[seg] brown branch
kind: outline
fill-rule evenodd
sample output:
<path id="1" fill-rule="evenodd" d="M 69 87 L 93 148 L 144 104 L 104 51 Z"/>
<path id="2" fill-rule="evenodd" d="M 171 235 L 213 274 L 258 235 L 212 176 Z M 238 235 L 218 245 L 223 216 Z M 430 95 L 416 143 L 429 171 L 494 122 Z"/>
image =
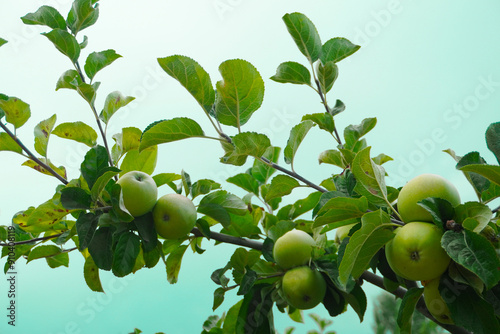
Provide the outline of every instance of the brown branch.
<path id="1" fill-rule="evenodd" d="M 263 250 L 263 243 L 259 241 L 247 239 L 246 238 L 236 237 L 220 233 L 214 232 L 210 232 L 210 239 L 222 242 L 236 245 L 250 248 L 258 250 Z M 198 228 L 192 228 L 194 229 L 190 232 L 197 237 L 206 237 Z"/>
<path id="2" fill-rule="evenodd" d="M 318 94 L 319 94 L 322 101 L 322 103 L 325 107 L 327 113 L 329 113 L 331 112 L 326 100 L 325 95 L 322 91 L 320 83 L 318 79 L 315 79 L 315 82 L 318 89 Z M 335 138 L 338 143 L 342 148 L 343 146 L 342 141 L 338 132 L 336 126 L 334 126 L 334 130 Z"/>
<path id="3" fill-rule="evenodd" d="M 4 243 L 0 243 L 0 247 L 10 247 L 19 245 L 32 243 L 34 242 L 48 240 L 56 238 L 62 235 L 62 233 L 58 233 L 60 234 L 56 234 L 49 236 L 36 238 L 28 240 L 24 240 L 15 242 Z"/>

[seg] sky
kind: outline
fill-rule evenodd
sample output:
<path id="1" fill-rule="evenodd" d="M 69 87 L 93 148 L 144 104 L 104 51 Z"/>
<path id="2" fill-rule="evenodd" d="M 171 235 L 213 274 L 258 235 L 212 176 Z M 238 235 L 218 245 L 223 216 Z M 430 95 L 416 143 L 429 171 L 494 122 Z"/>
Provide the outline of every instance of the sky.
<path id="1" fill-rule="evenodd" d="M 384 153 L 395 159 L 385 165 L 389 185 L 399 187 L 416 175 L 429 172 L 445 176 L 457 186 L 463 201 L 474 200 L 474 194 L 450 157 L 441 151 L 450 148 L 460 155 L 477 150 L 490 163 L 496 161 L 485 145 L 484 134 L 488 124 L 499 121 L 500 93 L 500 69 L 499 2 L 494 0 L 477 2 L 444 0 L 332 1 L 192 0 L 188 1 L 152 0 L 147 2 L 108 0 L 100 3 L 100 18 L 96 25 L 84 31 L 90 41 L 83 54 L 112 48 L 123 57 L 97 75 L 96 80 L 102 82 L 96 104 L 101 106 L 107 93 L 115 90 L 136 97 L 135 101 L 115 115 L 108 130 L 108 139 L 122 127 L 133 126 L 143 129 L 153 121 L 181 116 L 193 118 L 211 135 L 208 122 L 196 102 L 177 82 L 165 74 L 157 64 L 157 58 L 177 54 L 193 57 L 210 74 L 213 84 L 221 78 L 217 68 L 224 60 L 240 58 L 251 62 L 260 72 L 266 87 L 264 103 L 245 126 L 246 130 L 264 132 L 275 146 L 285 147 L 291 127 L 299 122 L 304 113 L 323 112 L 318 96 L 308 87 L 276 83 L 269 79 L 282 61 L 306 62 L 290 37 L 281 18 L 285 13 L 302 12 L 315 23 L 323 42 L 334 37 L 344 37 L 361 46 L 359 51 L 339 64 L 339 77 L 328 97 L 329 101 L 342 100 L 348 108 L 335 119 L 338 130 L 369 117 L 377 117 L 377 126 L 366 137 L 374 155 Z M 234 247 L 229 245 L 210 246 L 207 242 L 204 255 L 187 254 L 183 262 L 178 284 L 167 284 L 165 270 L 162 265 L 119 279 L 106 272 L 100 275 L 106 295 L 90 292 L 82 278 L 83 256 L 71 254 L 69 268 L 50 269 L 43 260 L 18 265 L 18 325 L 15 329 L 0 321 L 0 333 L 79 333 L 128 333 L 136 327 L 147 333 L 162 331 L 179 334 L 201 332 L 203 322 L 212 312 L 212 294 L 216 287 L 209 278 L 212 271 L 225 265 Z M 34 125 L 56 113 L 58 123 L 79 120 L 94 124 L 93 116 L 83 101 L 72 91 L 54 91 L 57 78 L 72 65 L 41 34 L 46 28 L 24 25 L 19 18 L 45 4 L 53 6 L 65 15 L 70 9 L 70 0 L 4 0 L 0 17 L 0 36 L 10 42 L 0 48 L 0 93 L 17 97 L 30 104 L 32 117 L 18 132 L 19 137 L 32 148 Z M 52 196 L 58 181 L 21 166 L 25 159 L 10 152 L 0 152 L 0 225 L 9 225 L 14 213 L 43 202 Z M 249 166 L 235 167 L 220 164 L 221 149 L 215 141 L 192 139 L 160 146 L 156 173 L 188 171 L 192 179 L 210 178 L 223 183 L 227 177 L 244 171 Z M 319 153 L 336 145 L 324 134 L 313 128 L 297 153 L 295 171 L 317 183 L 339 170 L 316 162 Z M 48 153 L 54 162 L 66 165 L 70 179 L 79 175 L 78 168 L 87 147 L 52 136 Z M 352 311 L 333 319 L 333 329 L 340 333 L 371 333 L 373 302 L 379 291 L 368 288 L 369 305 L 363 324 Z M 286 326 L 296 326 L 299 333 L 311 328 L 310 320 L 305 326 L 293 323 L 277 311 L 274 318 L 281 334 Z M 8 302 L 5 291 L 6 282 L 2 278 L 0 285 L 0 309 L 5 309 Z M 214 313 L 220 315 L 238 300 L 233 295 Z M 310 311 L 326 317 L 326 310 L 318 307 Z"/>

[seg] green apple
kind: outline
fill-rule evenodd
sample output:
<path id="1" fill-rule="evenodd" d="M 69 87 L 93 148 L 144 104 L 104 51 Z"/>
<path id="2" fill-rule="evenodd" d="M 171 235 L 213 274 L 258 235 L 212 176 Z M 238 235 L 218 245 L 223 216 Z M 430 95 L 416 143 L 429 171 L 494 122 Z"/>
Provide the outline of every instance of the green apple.
<path id="1" fill-rule="evenodd" d="M 441 238 L 443 233 L 435 224 L 424 222 L 411 222 L 399 228 L 395 231 L 395 237 L 385 245 L 386 258 L 393 271 L 398 275 L 404 278 L 415 281 L 430 280 L 434 279 L 442 275 L 446 270 L 450 262 L 450 258 L 441 245 Z"/>
<path id="2" fill-rule="evenodd" d="M 320 273 L 316 270 L 314 270 L 307 266 L 303 266 L 289 269 L 285 274 L 282 281 L 282 291 L 287 302 L 292 306 L 298 309 L 310 309 L 318 305 L 324 298 L 326 291 L 326 282 Z"/>
<path id="3" fill-rule="evenodd" d="M 424 287 L 424 300 L 427 308 L 434 318 L 440 322 L 446 324 L 455 324 L 451 318 L 451 314 L 449 309 L 447 305 L 440 294 L 438 287 L 439 287 L 440 278 L 439 277 L 430 281 L 426 281 Z"/>
<path id="4" fill-rule="evenodd" d="M 121 187 L 121 193 L 124 205 L 131 215 L 135 217 L 143 215 L 152 210 L 156 203 L 157 197 L 157 185 L 151 176 L 141 171 L 130 171 L 120 177 L 117 182 Z"/>
<path id="5" fill-rule="evenodd" d="M 196 208 L 190 199 L 182 195 L 173 193 L 165 195 L 159 198 L 153 210 L 153 217 L 156 230 L 160 236 L 166 239 L 178 239 L 187 235 L 192 230 L 195 225 L 197 217 Z"/>
<path id="6" fill-rule="evenodd" d="M 355 224 L 348 224 L 350 225 L 345 225 L 337 228 L 336 230 L 335 237 L 335 242 L 339 244 L 343 241 L 343 239 L 347 237 L 351 229 Z"/>
<path id="7" fill-rule="evenodd" d="M 307 264 L 311 259 L 313 250 L 316 244 L 313 238 L 307 233 L 301 230 L 290 230 L 276 240 L 273 250 L 273 256 L 275 261 L 281 268 L 286 269 Z"/>
<path id="8" fill-rule="evenodd" d="M 410 180 L 407 184 L 403 186 L 398 196 L 397 205 L 398 211 L 403 221 L 408 222 L 418 221 L 431 222 L 433 221 L 430 213 L 416 203 L 428 197 L 437 197 L 449 201 L 454 207 L 460 204 L 460 197 L 458 192 L 454 185 L 446 179 L 438 175 L 432 174 L 422 174 Z"/>

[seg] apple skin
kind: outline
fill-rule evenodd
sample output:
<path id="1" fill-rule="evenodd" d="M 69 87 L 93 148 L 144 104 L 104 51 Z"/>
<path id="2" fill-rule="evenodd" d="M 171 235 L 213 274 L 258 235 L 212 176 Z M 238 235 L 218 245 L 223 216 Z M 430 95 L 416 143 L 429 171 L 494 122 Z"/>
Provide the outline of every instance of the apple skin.
<path id="1" fill-rule="evenodd" d="M 304 310 L 313 308 L 319 304 L 324 298 L 326 291 L 326 282 L 320 273 L 316 270 L 314 270 L 307 266 L 302 266 L 290 269 L 285 274 L 282 281 L 282 291 L 287 302 L 292 306 L 298 309 Z"/>
<path id="2" fill-rule="evenodd" d="M 432 217 L 429 212 L 416 203 L 428 197 L 437 197 L 448 201 L 454 207 L 460 204 L 460 197 L 458 191 L 453 184 L 446 179 L 438 175 L 432 174 L 422 174 L 412 179 L 403 186 L 398 196 L 397 205 L 399 214 L 404 222 L 422 221 L 427 222 L 433 222 Z"/>
<path id="3" fill-rule="evenodd" d="M 352 227 L 356 225 L 357 224 L 348 224 L 350 225 L 345 225 L 337 228 L 336 230 L 335 237 L 335 242 L 339 244 L 342 243 L 343 239 L 347 237 Z"/>
<path id="4" fill-rule="evenodd" d="M 434 318 L 440 322 L 446 324 L 454 324 L 454 323 L 451 317 L 451 313 L 447 305 L 440 294 L 438 287 L 440 282 L 440 276 L 438 278 L 425 282 L 424 289 L 424 300 L 427 308 Z"/>
<path id="5" fill-rule="evenodd" d="M 287 232 L 279 238 L 277 239 L 273 248 L 273 255 L 274 259 L 279 266 L 284 269 L 288 269 L 293 267 L 305 265 L 311 260 L 313 248 L 316 246 L 314 239 L 307 233 L 301 230 L 292 230 Z"/>
<path id="6" fill-rule="evenodd" d="M 182 195 L 173 193 L 165 195 L 159 198 L 153 210 L 153 219 L 157 233 L 162 237 L 166 239 L 178 239 L 188 235 L 195 225 L 196 223 L 197 215 L 196 208 L 190 199 Z"/>
<path id="7" fill-rule="evenodd" d="M 435 224 L 424 222 L 411 222 L 399 228 L 395 232 L 395 237 L 385 245 L 386 258 L 390 266 L 395 273 L 403 278 L 415 281 L 431 280 L 441 276 L 446 270 L 450 262 L 450 258 L 441 245 L 441 238 L 443 233 Z"/>
<path id="8" fill-rule="evenodd" d="M 156 203 L 158 190 L 155 182 L 150 175 L 141 171 L 131 171 L 126 173 L 118 179 L 117 184 L 121 185 L 121 191 L 125 207 L 133 217 L 141 216 L 152 210 Z"/>

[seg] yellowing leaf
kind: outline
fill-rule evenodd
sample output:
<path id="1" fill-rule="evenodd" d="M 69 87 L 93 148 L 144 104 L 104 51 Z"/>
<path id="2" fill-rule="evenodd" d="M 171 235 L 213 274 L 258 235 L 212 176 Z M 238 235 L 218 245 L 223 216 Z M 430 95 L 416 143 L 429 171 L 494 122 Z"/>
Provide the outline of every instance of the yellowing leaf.
<path id="1" fill-rule="evenodd" d="M 52 132 L 53 134 L 58 136 L 62 138 L 69 139 L 82 143 L 90 147 L 96 146 L 97 135 L 96 131 L 92 127 L 82 122 L 78 121 L 76 122 L 72 122 L 62 123 L 57 126 Z"/>

